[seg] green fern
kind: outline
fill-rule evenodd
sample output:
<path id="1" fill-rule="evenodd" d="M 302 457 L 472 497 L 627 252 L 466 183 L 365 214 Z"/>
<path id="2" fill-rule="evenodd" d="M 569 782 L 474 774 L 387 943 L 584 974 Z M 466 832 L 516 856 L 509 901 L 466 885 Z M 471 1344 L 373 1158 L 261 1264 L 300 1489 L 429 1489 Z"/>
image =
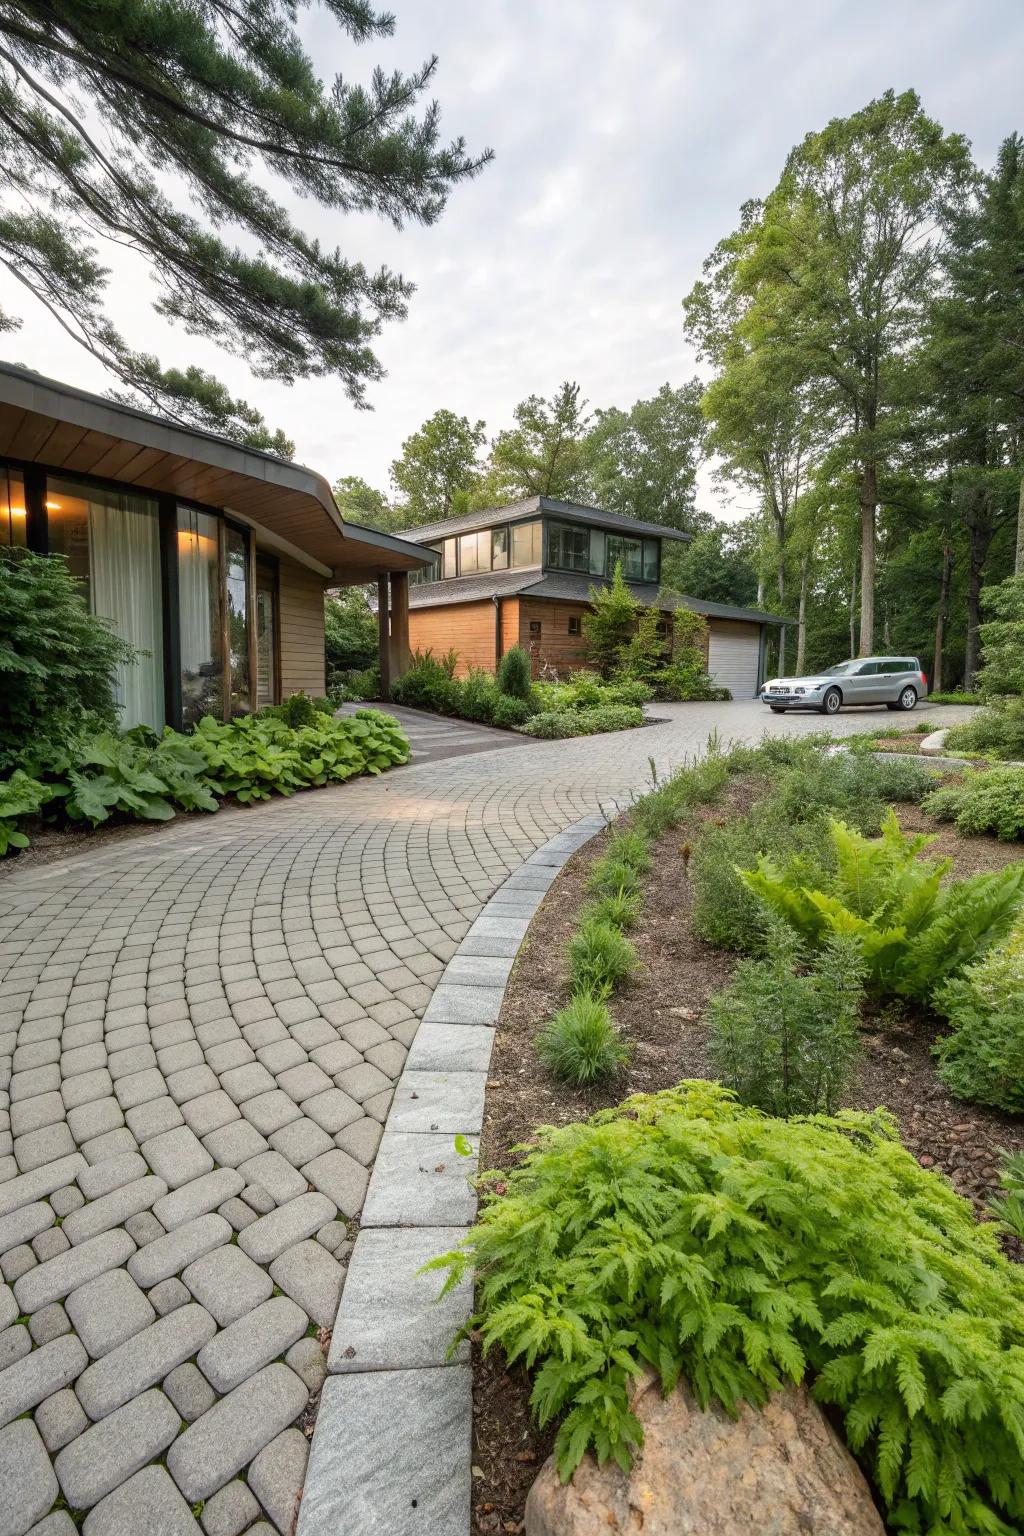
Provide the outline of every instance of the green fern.
<path id="1" fill-rule="evenodd" d="M 819 1401 L 833 1405 L 851 1446 L 882 1493 L 891 1529 L 973 1536 L 1024 1529 L 1024 1272 L 1001 1254 L 996 1226 L 976 1224 L 969 1204 L 901 1147 L 885 1111 L 779 1121 L 740 1105 L 718 1084 L 692 1081 L 657 1095 L 634 1097 L 582 1124 L 542 1129 L 520 1166 L 502 1177 L 505 1194 L 489 1196 L 464 1246 L 432 1264 L 454 1280 L 475 1271 L 478 1314 L 470 1321 L 483 1343 L 536 1370 L 532 1403 L 542 1423 L 560 1419 L 555 1455 L 566 1478 L 587 1449 L 625 1465 L 639 1443 L 641 1430 L 629 1410 L 630 1384 L 650 1365 L 668 1391 L 684 1375 L 700 1402 L 760 1403 L 786 1381 L 808 1378 Z"/>

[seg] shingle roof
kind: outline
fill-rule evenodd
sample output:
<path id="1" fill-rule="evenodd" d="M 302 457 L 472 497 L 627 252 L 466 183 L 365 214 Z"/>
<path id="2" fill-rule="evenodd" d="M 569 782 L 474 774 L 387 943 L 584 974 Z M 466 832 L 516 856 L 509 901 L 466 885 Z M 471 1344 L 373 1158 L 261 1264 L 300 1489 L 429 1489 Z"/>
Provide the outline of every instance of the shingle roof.
<path id="1" fill-rule="evenodd" d="M 542 572 L 536 567 L 531 569 L 483 573 L 410 587 L 410 608 L 425 608 L 489 599 L 493 596 L 525 595 L 542 600 L 586 602 L 591 588 L 596 585 L 609 586 L 608 580 L 581 574 Z M 632 594 L 642 605 L 668 611 L 685 607 L 709 617 L 781 625 L 792 621 L 763 611 L 702 600 L 664 590 L 652 583 L 627 583 Z"/>
<path id="2" fill-rule="evenodd" d="M 399 531 L 402 538 L 419 543 L 430 543 L 446 537 L 485 528 L 497 522 L 511 522 L 527 520 L 539 513 L 554 515 L 566 521 L 582 523 L 626 533 L 660 537 L 687 543 L 693 536 L 683 531 L 644 521 L 606 510 L 540 496 L 534 496 L 506 506 L 484 510 L 429 525 Z"/>

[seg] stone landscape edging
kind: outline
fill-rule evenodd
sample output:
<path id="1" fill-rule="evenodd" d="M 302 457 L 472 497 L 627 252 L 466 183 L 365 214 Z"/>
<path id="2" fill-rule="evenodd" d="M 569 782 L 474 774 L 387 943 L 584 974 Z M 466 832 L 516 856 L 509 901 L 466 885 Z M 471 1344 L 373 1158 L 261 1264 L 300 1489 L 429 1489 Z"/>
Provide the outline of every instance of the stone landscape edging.
<path id="1" fill-rule="evenodd" d="M 609 814 L 588 814 L 537 849 L 490 897 L 449 962 L 422 1018 L 398 1083 L 373 1168 L 334 1326 L 296 1536 L 469 1536 L 471 1519 L 472 1375 L 468 1340 L 449 1355 L 452 1340 L 472 1313 L 472 1284 L 464 1282 L 439 1303 L 440 1274 L 420 1275 L 423 1263 L 462 1242 L 476 1216 L 477 1200 L 474 1183 L 489 1061 L 509 975 L 535 913 L 570 857 L 607 826 L 620 807 L 609 800 Z M 455 1137 L 465 1138 L 472 1152 L 460 1156 Z"/>

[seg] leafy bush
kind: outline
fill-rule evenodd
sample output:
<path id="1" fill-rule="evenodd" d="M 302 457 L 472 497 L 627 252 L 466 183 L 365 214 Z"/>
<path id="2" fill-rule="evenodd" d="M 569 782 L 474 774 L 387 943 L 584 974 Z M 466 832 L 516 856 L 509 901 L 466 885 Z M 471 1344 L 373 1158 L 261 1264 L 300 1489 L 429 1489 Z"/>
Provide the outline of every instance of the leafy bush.
<path id="1" fill-rule="evenodd" d="M 952 1033 L 939 1039 L 934 1049 L 939 1062 L 939 1074 L 946 1085 L 958 1098 L 992 1105 L 1016 1113 L 1024 1112 L 1024 922 L 1017 926 L 1004 944 L 990 950 L 984 957 L 938 991 L 934 1005 L 947 1017 Z"/>
<path id="2" fill-rule="evenodd" d="M 809 970 L 801 970 L 805 957 L 794 932 L 779 921 L 769 926 L 765 960 L 741 960 L 729 988 L 711 998 L 709 1054 L 719 1077 L 743 1102 L 775 1115 L 835 1113 L 860 1052 L 858 1029 L 863 966 L 856 944 L 839 934 L 825 943 Z"/>
<path id="3" fill-rule="evenodd" d="M 644 681 L 634 678 L 623 677 L 603 686 L 598 702 L 602 704 L 612 704 L 640 706 L 656 697 L 654 688 Z"/>
<path id="4" fill-rule="evenodd" d="M 544 739 L 559 739 L 634 728 L 644 724 L 642 708 L 625 705 L 608 705 L 590 709 L 555 711 L 544 711 L 533 716 L 521 729 L 525 734 Z"/>
<path id="5" fill-rule="evenodd" d="M 607 585 L 593 585 L 588 594 L 590 610 L 582 616 L 581 625 L 589 659 L 602 678 L 608 679 L 627 666 L 638 617 L 642 610 L 624 580 L 621 562 L 616 562 L 612 582 Z"/>
<path id="6" fill-rule="evenodd" d="M 1024 863 L 942 885 L 952 861 L 921 859 L 918 855 L 934 840 L 922 834 L 904 835 L 892 810 L 883 822 L 881 839 L 868 839 L 837 820 L 829 823 L 837 870 L 824 889 L 808 885 L 806 861 L 792 859 L 782 867 L 763 855 L 756 869 L 741 870 L 741 878 L 754 895 L 812 945 L 821 945 L 831 933 L 844 933 L 857 941 L 864 961 L 868 985 L 879 993 L 926 998 L 936 986 L 1006 935 L 1024 894 Z"/>
<path id="7" fill-rule="evenodd" d="M 393 702 L 410 707 L 420 708 L 444 714 L 457 713 L 453 707 L 459 686 L 453 677 L 458 658 L 453 651 L 437 658 L 430 648 L 426 651 L 414 653 L 411 665 L 404 675 L 391 683 L 391 697 Z"/>
<path id="8" fill-rule="evenodd" d="M 478 1328 L 485 1351 L 499 1343 L 509 1358 L 536 1369 L 531 1405 L 542 1424 L 564 1414 L 555 1443 L 559 1471 L 567 1478 L 588 1449 L 627 1468 L 642 1433 L 628 1406 L 632 1381 L 651 1365 L 667 1392 L 684 1376 L 701 1403 L 762 1402 L 786 1381 L 810 1377 L 814 1397 L 837 1408 L 847 1441 L 875 1481 L 892 1526 L 924 1532 L 991 1533 L 1019 1528 L 1024 1518 L 1024 1448 L 1020 1406 L 1024 1382 L 1024 1277 L 1000 1250 L 997 1228 L 976 1223 L 971 1205 L 903 1148 L 885 1111 L 784 1121 L 740 1105 L 717 1083 L 687 1082 L 659 1094 L 636 1097 L 581 1124 L 537 1131 L 536 1145 L 488 1198 L 463 1247 L 431 1265 L 450 1270 L 448 1285 L 475 1270 Z"/>
<path id="9" fill-rule="evenodd" d="M 763 941 L 764 910 L 760 900 L 741 879 L 740 870 L 755 864 L 762 855 L 792 861 L 792 867 L 801 867 L 809 884 L 822 882 L 834 860 L 819 820 L 796 821 L 782 813 L 771 797 L 756 803 L 747 815 L 708 826 L 696 840 L 688 868 L 693 888 L 691 920 L 694 931 L 706 941 L 719 947 L 741 951 L 759 950 Z"/>
<path id="10" fill-rule="evenodd" d="M 319 714 L 315 723 L 293 731 L 281 721 L 258 716 L 241 717 L 226 724 L 204 716 L 192 737 L 186 739 L 205 759 L 208 772 L 219 792 L 233 794 L 242 804 L 269 797 L 274 792 L 290 796 L 296 789 L 343 781 L 360 773 L 376 773 L 409 760 L 408 743 L 394 718 L 375 710 L 358 710 L 354 716 L 337 719 Z"/>
<path id="11" fill-rule="evenodd" d="M 494 703 L 492 722 L 495 726 L 512 729 L 522 726 L 530 719 L 532 712 L 531 703 L 527 700 L 504 694 L 499 694 Z"/>
<path id="12" fill-rule="evenodd" d="M 927 704 L 945 704 L 980 705 L 982 701 L 981 693 L 958 690 L 941 690 L 936 692 L 931 692 L 928 696 Z"/>
<path id="13" fill-rule="evenodd" d="M 175 804 L 186 810 L 216 811 L 219 804 L 209 782 L 205 758 L 186 738 L 172 732 L 162 739 L 149 732 L 119 736 L 106 731 L 93 738 L 75 755 L 74 766 L 67 767 L 69 790 L 63 805 L 72 820 L 86 820 L 95 827 L 115 812 L 139 819 L 163 821 L 173 818 Z"/>
<path id="14" fill-rule="evenodd" d="M 117 725 L 114 689 L 117 667 L 135 661 L 136 650 L 116 635 L 106 621 L 92 616 L 64 559 L 5 549 L 0 550 L 0 676 L 0 773 L 17 765 L 29 744 L 37 751 L 49 745 L 58 748 L 99 727 Z"/>
<path id="15" fill-rule="evenodd" d="M 328 670 L 328 698 L 335 708 L 346 702 L 364 701 L 378 699 L 381 692 L 379 666 L 376 664 L 362 671 L 344 670 Z"/>
<path id="16" fill-rule="evenodd" d="M 982 709 L 969 722 L 952 727 L 945 741 L 945 750 L 953 754 L 962 751 L 999 759 L 1024 760 L 1024 698 L 1009 698 Z"/>
<path id="17" fill-rule="evenodd" d="M 485 671 L 473 668 L 460 683 L 456 683 L 453 698 L 453 711 L 463 718 L 485 724 L 492 722 L 497 704 L 501 697 L 494 676 Z"/>
<path id="18" fill-rule="evenodd" d="M 279 705 L 267 706 L 259 712 L 262 717 L 278 719 L 293 729 L 315 724 L 320 714 L 332 715 L 335 707 L 330 698 L 309 698 L 302 689 Z"/>
<path id="19" fill-rule="evenodd" d="M 607 998 L 615 988 L 635 970 L 638 962 L 635 948 L 618 928 L 589 916 L 583 919 L 568 948 L 570 983 L 574 995 L 585 994 L 597 999 Z"/>
<path id="20" fill-rule="evenodd" d="M 497 686 L 500 693 L 505 696 L 523 701 L 529 701 L 532 683 L 532 664 L 531 657 L 525 649 L 517 645 L 512 647 L 501 656 L 497 671 Z"/>
<path id="21" fill-rule="evenodd" d="M 1024 840 L 1024 768 L 1007 766 L 980 772 L 968 770 L 961 783 L 948 785 L 933 791 L 923 802 L 924 811 L 940 820 L 954 822 L 958 831 L 966 835 L 994 833 L 1002 840 Z"/>
<path id="22" fill-rule="evenodd" d="M 867 833 L 879 831 L 887 804 L 893 802 L 918 803 L 933 786 L 934 778 L 926 764 L 913 759 L 905 760 L 842 753 L 828 756 L 816 751 L 783 775 L 772 794 L 773 802 L 784 817 L 805 822 L 830 812 Z"/>
<path id="23" fill-rule="evenodd" d="M 984 665 L 979 675 L 979 690 L 987 698 L 1024 693 L 1024 575 L 1018 575 L 983 590 L 982 597 L 986 618 L 980 629 Z"/>
<path id="24" fill-rule="evenodd" d="M 1019 1240 L 1024 1242 L 1024 1153 L 1009 1154 L 1002 1152 L 1001 1158 L 1000 1182 L 1004 1193 L 990 1202 L 989 1211 L 993 1218 L 999 1221 Z"/>
<path id="25" fill-rule="evenodd" d="M 0 782 L 0 857 L 4 856 L 11 847 L 20 848 L 28 846 L 30 838 L 16 826 L 17 819 L 37 814 L 41 809 L 58 792 L 52 787 L 46 785 L 17 768 L 8 780 Z"/>
<path id="26" fill-rule="evenodd" d="M 550 1019 L 537 1036 L 536 1049 L 541 1059 L 554 1075 L 577 1086 L 586 1086 L 615 1074 L 629 1058 L 629 1048 L 621 1038 L 603 1000 L 580 993 Z"/>

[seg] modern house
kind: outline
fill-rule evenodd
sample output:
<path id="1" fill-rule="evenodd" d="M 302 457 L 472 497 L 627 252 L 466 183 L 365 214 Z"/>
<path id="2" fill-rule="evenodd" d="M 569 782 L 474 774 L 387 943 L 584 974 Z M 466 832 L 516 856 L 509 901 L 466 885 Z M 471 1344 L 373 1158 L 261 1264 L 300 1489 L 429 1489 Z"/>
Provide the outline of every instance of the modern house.
<path id="1" fill-rule="evenodd" d="M 320 696 L 325 688 L 323 593 L 326 587 L 378 582 L 382 670 L 385 680 L 408 665 L 408 577 L 427 567 L 430 556 L 408 541 L 344 522 L 325 478 L 302 466 L 98 397 L 15 366 L 0 363 L 0 543 L 65 556 L 92 608 L 143 653 L 136 663 L 118 669 L 122 724 L 189 726 L 206 714 L 226 719 L 279 701 L 300 690 Z"/>
<path id="2" fill-rule="evenodd" d="M 463 673 L 471 666 L 493 671 L 505 650 L 518 643 L 532 655 L 535 676 L 544 668 L 564 675 L 586 662 L 582 625 L 591 587 L 609 583 L 619 562 L 632 593 L 643 605 L 659 609 L 665 616 L 666 635 L 672 611 L 682 605 L 706 616 L 708 635 L 707 672 L 737 698 L 754 698 L 764 677 L 767 626 L 784 626 L 784 621 L 769 613 L 694 599 L 661 590 L 662 549 L 666 541 L 688 542 L 690 534 L 599 509 L 536 496 L 512 505 L 409 530 L 403 535 L 429 549 L 433 563 L 411 577 L 409 635 L 413 650 L 458 651 Z"/>

